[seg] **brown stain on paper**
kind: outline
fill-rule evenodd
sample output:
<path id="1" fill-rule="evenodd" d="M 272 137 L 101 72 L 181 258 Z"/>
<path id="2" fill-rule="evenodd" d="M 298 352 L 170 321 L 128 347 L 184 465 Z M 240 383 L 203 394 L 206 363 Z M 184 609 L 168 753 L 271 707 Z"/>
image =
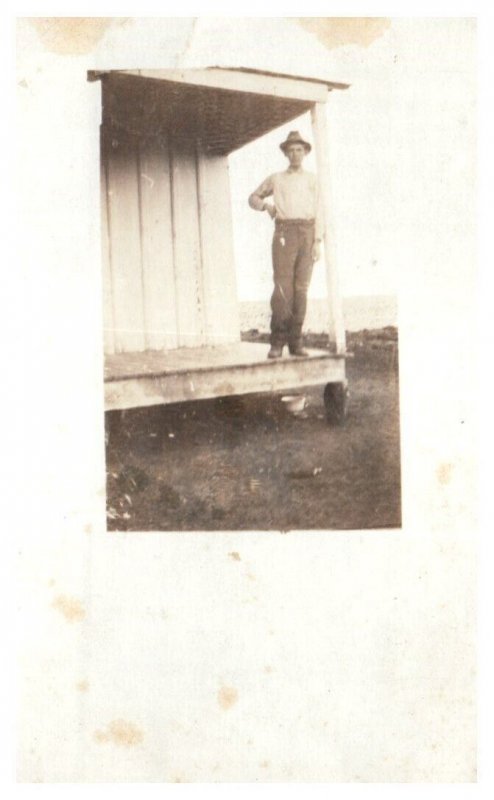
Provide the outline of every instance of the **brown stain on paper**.
<path id="1" fill-rule="evenodd" d="M 450 482 L 453 469 L 453 464 L 445 462 L 440 464 L 437 468 L 436 473 L 437 479 L 440 484 L 444 486 Z"/>
<path id="2" fill-rule="evenodd" d="M 110 722 L 105 730 L 95 732 L 94 737 L 97 742 L 102 743 L 110 742 L 118 746 L 127 748 L 135 746 L 141 743 L 144 738 L 144 733 L 133 723 L 122 719 L 118 719 Z"/>
<path id="3" fill-rule="evenodd" d="M 89 687 L 89 684 L 87 680 L 82 680 L 77 683 L 76 684 L 76 688 L 79 692 L 83 693 L 88 691 Z"/>
<path id="4" fill-rule="evenodd" d="M 130 21 L 127 17 L 30 17 L 29 21 L 36 30 L 45 48 L 61 55 L 81 55 L 91 52 L 101 39 L 111 25 L 123 25 Z M 295 17 L 294 20 L 305 29 L 315 34 L 326 47 L 333 48 L 349 45 L 368 46 L 383 35 L 390 26 L 391 19 L 383 17 Z"/>
<path id="5" fill-rule="evenodd" d="M 383 17 L 308 17 L 295 18 L 298 23 L 307 30 L 315 34 L 320 41 L 327 47 L 331 49 L 348 45 L 355 45 L 363 47 L 367 47 L 384 34 L 391 25 L 391 19 Z"/>
<path id="6" fill-rule="evenodd" d="M 75 622 L 79 622 L 85 617 L 86 613 L 81 603 L 78 599 L 63 595 L 59 595 L 52 601 L 52 607 L 59 611 L 65 618 L 67 622 L 73 623 Z"/>
<path id="7" fill-rule="evenodd" d="M 237 690 L 233 687 L 229 687 L 223 686 L 218 693 L 218 702 L 220 706 L 223 710 L 227 710 L 231 708 L 238 700 L 238 694 Z"/>
<path id="8" fill-rule="evenodd" d="M 234 551 L 228 554 L 232 560 L 239 561 L 241 561 L 241 558 L 238 552 Z"/>
<path id="9" fill-rule="evenodd" d="M 50 51 L 63 55 L 80 55 L 88 53 L 95 47 L 110 26 L 116 22 L 121 24 L 127 20 L 125 18 L 99 17 L 38 17 L 29 18 L 29 22 L 34 26 L 45 48 Z"/>

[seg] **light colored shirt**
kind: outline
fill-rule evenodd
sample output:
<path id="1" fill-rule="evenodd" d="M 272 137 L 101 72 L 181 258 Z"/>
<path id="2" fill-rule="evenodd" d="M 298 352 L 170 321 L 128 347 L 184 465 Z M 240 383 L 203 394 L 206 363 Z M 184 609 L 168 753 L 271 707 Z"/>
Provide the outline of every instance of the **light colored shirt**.
<path id="1" fill-rule="evenodd" d="M 322 206 L 316 174 L 309 172 L 288 168 L 287 170 L 270 175 L 249 197 L 249 205 L 254 209 L 262 211 L 264 207 L 264 198 L 272 196 L 276 212 L 276 219 L 315 219 L 315 239 L 322 239 L 324 230 Z"/>

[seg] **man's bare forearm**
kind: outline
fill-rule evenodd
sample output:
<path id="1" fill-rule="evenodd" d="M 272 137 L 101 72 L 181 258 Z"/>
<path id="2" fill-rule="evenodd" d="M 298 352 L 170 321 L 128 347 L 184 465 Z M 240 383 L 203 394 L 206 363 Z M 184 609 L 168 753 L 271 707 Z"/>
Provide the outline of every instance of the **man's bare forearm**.
<path id="1" fill-rule="evenodd" d="M 249 196 L 248 200 L 249 206 L 255 210 L 264 211 L 266 206 L 264 199 L 260 195 L 253 193 Z"/>

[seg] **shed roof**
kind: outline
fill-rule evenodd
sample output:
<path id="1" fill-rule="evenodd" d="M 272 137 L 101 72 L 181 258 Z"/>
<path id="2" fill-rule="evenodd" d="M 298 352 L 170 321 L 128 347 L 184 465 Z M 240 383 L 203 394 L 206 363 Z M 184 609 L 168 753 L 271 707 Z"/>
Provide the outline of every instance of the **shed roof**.
<path id="1" fill-rule="evenodd" d="M 216 69 L 233 72 L 249 74 L 256 74 L 271 77 L 285 78 L 290 80 L 303 81 L 309 83 L 325 85 L 330 92 L 333 89 L 345 89 L 349 88 L 350 84 L 332 81 L 325 79 L 299 75 L 290 73 L 278 72 L 247 67 L 230 67 L 218 66 L 209 69 Z"/>
<path id="2" fill-rule="evenodd" d="M 326 102 L 328 90 L 345 89 L 349 85 L 323 80 L 246 68 L 233 68 L 215 67 L 206 69 L 176 70 L 121 70 L 89 73 L 89 79 L 103 78 L 103 120 L 110 128 L 141 136 L 164 137 L 185 141 L 199 141 L 204 151 L 212 155 L 225 155 L 235 150 L 308 111 L 315 102 Z"/>

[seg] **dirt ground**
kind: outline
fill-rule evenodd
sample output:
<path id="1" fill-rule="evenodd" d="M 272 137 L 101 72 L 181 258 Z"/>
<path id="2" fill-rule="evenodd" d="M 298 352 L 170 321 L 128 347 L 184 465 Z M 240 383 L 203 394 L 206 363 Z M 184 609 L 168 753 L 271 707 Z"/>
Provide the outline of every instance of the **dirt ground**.
<path id="1" fill-rule="evenodd" d="M 309 403 L 300 417 L 288 413 L 280 399 L 282 393 L 244 396 L 107 413 L 107 517 L 109 530 L 183 530 L 350 529 L 396 527 L 401 526 L 398 368 L 396 328 L 348 335 L 348 348 L 354 357 L 346 360 L 350 394 L 348 417 L 343 427 L 332 427 L 326 422 L 322 386 L 296 390 L 305 394 Z M 250 338 L 262 338 L 253 331 Z"/>

